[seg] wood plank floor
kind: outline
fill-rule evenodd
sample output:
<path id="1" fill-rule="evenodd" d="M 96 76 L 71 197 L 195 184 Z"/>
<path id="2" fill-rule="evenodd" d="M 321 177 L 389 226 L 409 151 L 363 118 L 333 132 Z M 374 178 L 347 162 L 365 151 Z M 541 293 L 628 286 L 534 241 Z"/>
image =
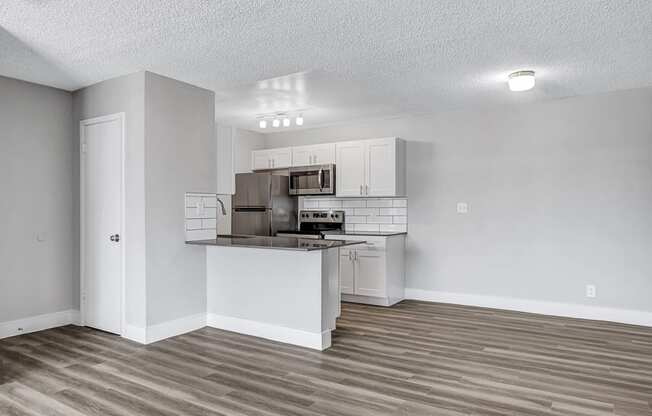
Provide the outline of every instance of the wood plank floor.
<path id="1" fill-rule="evenodd" d="M 392 308 L 344 304 L 332 348 L 323 353 L 208 328 L 144 347 L 99 331 L 71 326 L 0 340 L 0 415 L 47 415 L 51 416 L 114 415 L 322 415 L 336 416 L 395 415 L 616 415 L 629 416 L 652 415 L 652 329 L 619 324 L 550 317 L 522 313 L 412 301 L 405 301 Z"/>

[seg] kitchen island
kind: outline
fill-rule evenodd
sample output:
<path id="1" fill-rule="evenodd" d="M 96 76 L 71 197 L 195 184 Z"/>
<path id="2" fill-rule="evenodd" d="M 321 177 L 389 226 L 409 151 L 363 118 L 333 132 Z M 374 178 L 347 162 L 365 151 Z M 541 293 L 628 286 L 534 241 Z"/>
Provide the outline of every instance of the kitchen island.
<path id="1" fill-rule="evenodd" d="M 219 235 L 214 239 L 187 242 L 187 244 L 206 246 L 207 298 L 207 325 L 212 327 L 320 350 L 331 347 L 331 331 L 335 329 L 335 322 L 340 313 L 339 248 L 365 242 L 361 241 L 321 240 L 280 237 L 246 236 L 227 236 Z"/>

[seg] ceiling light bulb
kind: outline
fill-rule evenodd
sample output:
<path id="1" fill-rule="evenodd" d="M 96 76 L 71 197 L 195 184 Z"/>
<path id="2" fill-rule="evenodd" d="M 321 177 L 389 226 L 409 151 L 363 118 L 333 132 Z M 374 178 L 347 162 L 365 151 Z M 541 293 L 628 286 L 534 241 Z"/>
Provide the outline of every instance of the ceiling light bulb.
<path id="1" fill-rule="evenodd" d="M 289 127 L 291 123 L 290 124 L 290 119 L 286 117 L 286 118 L 283 119 L 283 126 L 285 127 Z"/>
<path id="2" fill-rule="evenodd" d="M 508 81 L 509 89 L 515 92 L 526 91 L 532 89 L 535 85 L 535 72 L 530 70 L 523 71 L 518 71 L 513 73 L 509 75 Z"/>
<path id="3" fill-rule="evenodd" d="M 259 122 L 259 126 L 261 129 L 265 129 L 267 126 L 267 121 L 265 120 L 260 120 Z"/>
<path id="4" fill-rule="evenodd" d="M 302 126 L 304 122 L 303 116 L 301 115 L 300 115 L 296 117 L 295 122 L 297 126 Z"/>
<path id="5" fill-rule="evenodd" d="M 280 120 L 278 119 L 274 119 L 272 123 L 272 126 L 275 127 L 275 128 L 280 126 Z"/>

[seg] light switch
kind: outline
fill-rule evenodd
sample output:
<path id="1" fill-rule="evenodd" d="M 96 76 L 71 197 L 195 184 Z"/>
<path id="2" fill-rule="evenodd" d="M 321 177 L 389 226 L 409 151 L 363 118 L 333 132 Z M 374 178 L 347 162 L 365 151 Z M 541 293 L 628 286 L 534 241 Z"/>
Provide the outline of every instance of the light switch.
<path id="1" fill-rule="evenodd" d="M 36 235 L 36 240 L 39 242 L 44 242 L 46 241 L 48 236 L 47 232 L 38 232 Z"/>
<path id="2" fill-rule="evenodd" d="M 457 213 L 461 214 L 465 214 L 468 213 L 468 203 L 464 202 L 458 202 L 457 205 Z"/>

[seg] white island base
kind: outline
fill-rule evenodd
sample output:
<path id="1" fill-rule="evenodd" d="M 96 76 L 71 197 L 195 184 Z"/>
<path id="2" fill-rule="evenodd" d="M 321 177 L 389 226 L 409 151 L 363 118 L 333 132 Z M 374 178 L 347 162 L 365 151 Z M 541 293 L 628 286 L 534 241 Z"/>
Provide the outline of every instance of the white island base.
<path id="1" fill-rule="evenodd" d="M 224 247 L 207 245 L 206 250 L 207 272 L 207 324 L 212 327 L 310 348 L 323 350 L 331 346 L 331 331 L 335 329 L 336 319 L 340 313 L 340 293 L 338 273 L 339 250 L 335 248 L 311 251 L 292 250 L 260 249 L 248 247 Z"/>

